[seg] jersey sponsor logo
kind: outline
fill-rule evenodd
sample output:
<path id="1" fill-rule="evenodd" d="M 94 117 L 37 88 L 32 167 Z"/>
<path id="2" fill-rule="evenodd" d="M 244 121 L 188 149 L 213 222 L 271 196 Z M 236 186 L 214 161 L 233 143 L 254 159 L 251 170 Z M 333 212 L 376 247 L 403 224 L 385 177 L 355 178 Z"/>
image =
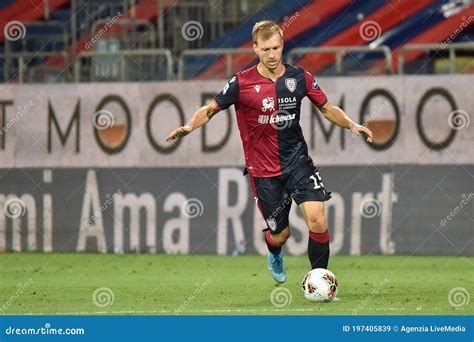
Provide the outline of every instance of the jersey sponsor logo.
<path id="1" fill-rule="evenodd" d="M 258 119 L 258 123 L 261 124 L 267 124 L 269 120 L 269 117 L 271 116 L 265 115 L 259 115 Z"/>
<path id="2" fill-rule="evenodd" d="M 319 86 L 318 85 L 317 81 L 313 78 L 312 84 L 312 88 L 315 89 Z"/>
<path id="3" fill-rule="evenodd" d="M 293 103 L 297 101 L 296 98 L 297 97 L 284 97 L 282 98 L 278 98 L 278 102 L 279 106 L 280 104 Z"/>
<path id="4" fill-rule="evenodd" d="M 255 85 L 254 87 L 257 93 L 259 93 L 260 89 L 261 86 L 259 85 Z"/>
<path id="5" fill-rule="evenodd" d="M 262 100 L 262 111 L 265 112 L 268 110 L 273 111 L 275 110 L 274 103 L 274 99 L 271 97 L 267 97 Z"/>
<path id="6" fill-rule="evenodd" d="M 292 96 L 294 97 L 286 97 L 278 98 L 278 108 L 284 110 L 291 110 L 296 108 L 297 106 L 298 101 L 296 97 Z"/>
<path id="7" fill-rule="evenodd" d="M 297 83 L 296 79 L 292 78 L 288 78 L 285 80 L 285 84 L 287 88 L 290 92 L 294 92 L 296 88 Z"/>
<path id="8" fill-rule="evenodd" d="M 283 115 L 276 114 L 272 115 L 259 115 L 258 119 L 258 123 L 261 124 L 279 124 L 285 122 L 294 120 L 296 116 L 296 114 L 287 114 Z"/>

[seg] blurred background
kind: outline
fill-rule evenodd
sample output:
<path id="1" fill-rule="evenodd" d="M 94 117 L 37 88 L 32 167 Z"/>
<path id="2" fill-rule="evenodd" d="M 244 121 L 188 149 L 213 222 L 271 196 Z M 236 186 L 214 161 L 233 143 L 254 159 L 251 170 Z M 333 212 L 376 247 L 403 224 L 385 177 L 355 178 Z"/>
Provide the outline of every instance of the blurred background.
<path id="1" fill-rule="evenodd" d="M 182 1 L 160 0 L 16 0 L 3 0 L 0 5 L 0 63 L 2 70 L 0 82 L 81 82 L 142 81 L 227 78 L 234 72 L 254 62 L 250 33 L 254 22 L 269 18 L 278 22 L 285 32 L 285 60 L 302 66 L 317 75 L 364 75 L 404 73 L 430 74 L 451 73 L 472 73 L 473 6 L 471 0 L 422 0 L 418 1 L 394 0 L 355 1 L 345 0 L 326 1 L 320 0 L 304 0 L 298 1 L 270 0 L 190 0 Z"/>

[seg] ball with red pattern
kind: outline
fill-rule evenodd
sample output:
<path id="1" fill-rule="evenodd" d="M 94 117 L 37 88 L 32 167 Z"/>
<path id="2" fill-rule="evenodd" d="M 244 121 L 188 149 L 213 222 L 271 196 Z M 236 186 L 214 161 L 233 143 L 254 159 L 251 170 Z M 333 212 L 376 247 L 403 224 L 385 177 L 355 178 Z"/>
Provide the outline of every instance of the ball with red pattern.
<path id="1" fill-rule="evenodd" d="M 308 300 L 316 302 L 328 302 L 333 300 L 336 296 L 338 292 L 338 282 L 336 277 L 331 271 L 321 268 L 317 268 L 312 270 L 305 275 L 303 279 L 301 287 L 304 295 Z"/>

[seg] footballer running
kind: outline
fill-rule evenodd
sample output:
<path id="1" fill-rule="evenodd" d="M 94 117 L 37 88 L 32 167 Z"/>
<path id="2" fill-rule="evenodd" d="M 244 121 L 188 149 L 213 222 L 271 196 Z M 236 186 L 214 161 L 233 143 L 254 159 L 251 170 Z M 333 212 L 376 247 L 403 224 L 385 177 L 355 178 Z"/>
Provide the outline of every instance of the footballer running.
<path id="1" fill-rule="evenodd" d="M 367 142 L 372 142 L 373 134 L 367 127 L 357 124 L 350 119 L 342 109 L 331 104 L 313 76 L 302 68 L 282 63 L 283 39 L 283 31 L 275 22 L 266 20 L 255 24 L 252 31 L 253 48 L 259 59 L 258 64 L 235 74 L 211 103 L 197 110 L 187 125 L 178 128 L 169 133 L 166 140 L 171 141 L 185 136 L 205 124 L 218 112 L 234 105 L 245 156 L 246 171 L 249 176 L 253 194 L 260 210 L 266 222 L 265 239 L 268 249 L 268 266 L 275 282 L 284 283 L 286 279 L 282 247 L 290 236 L 289 215 L 292 201 L 296 202 L 302 213 L 309 231 L 308 256 L 312 269 L 319 268 L 327 269 L 330 252 L 329 239 L 325 215 L 324 202 L 331 198 L 331 193 L 325 190 L 319 171 L 308 154 L 308 148 L 299 125 L 301 100 L 306 96 L 317 106 L 326 119 L 338 126 L 349 129 L 356 135 L 364 132 L 367 136 Z"/>

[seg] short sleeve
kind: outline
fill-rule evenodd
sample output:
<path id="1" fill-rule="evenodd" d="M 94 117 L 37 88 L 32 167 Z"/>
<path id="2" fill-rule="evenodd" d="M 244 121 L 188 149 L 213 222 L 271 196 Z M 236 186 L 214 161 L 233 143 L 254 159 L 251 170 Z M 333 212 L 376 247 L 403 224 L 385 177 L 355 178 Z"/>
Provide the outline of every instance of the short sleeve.
<path id="1" fill-rule="evenodd" d="M 309 72 L 306 71 L 304 72 L 305 76 L 305 80 L 307 92 L 306 96 L 310 99 L 312 103 L 318 107 L 322 107 L 327 101 L 327 97 L 323 91 L 319 86 L 317 82 L 314 78 Z"/>
<path id="2" fill-rule="evenodd" d="M 220 110 L 226 109 L 232 105 L 238 102 L 239 96 L 239 83 L 236 75 L 234 75 L 226 84 L 222 90 L 222 91 L 217 94 L 214 100 L 217 104 Z"/>

